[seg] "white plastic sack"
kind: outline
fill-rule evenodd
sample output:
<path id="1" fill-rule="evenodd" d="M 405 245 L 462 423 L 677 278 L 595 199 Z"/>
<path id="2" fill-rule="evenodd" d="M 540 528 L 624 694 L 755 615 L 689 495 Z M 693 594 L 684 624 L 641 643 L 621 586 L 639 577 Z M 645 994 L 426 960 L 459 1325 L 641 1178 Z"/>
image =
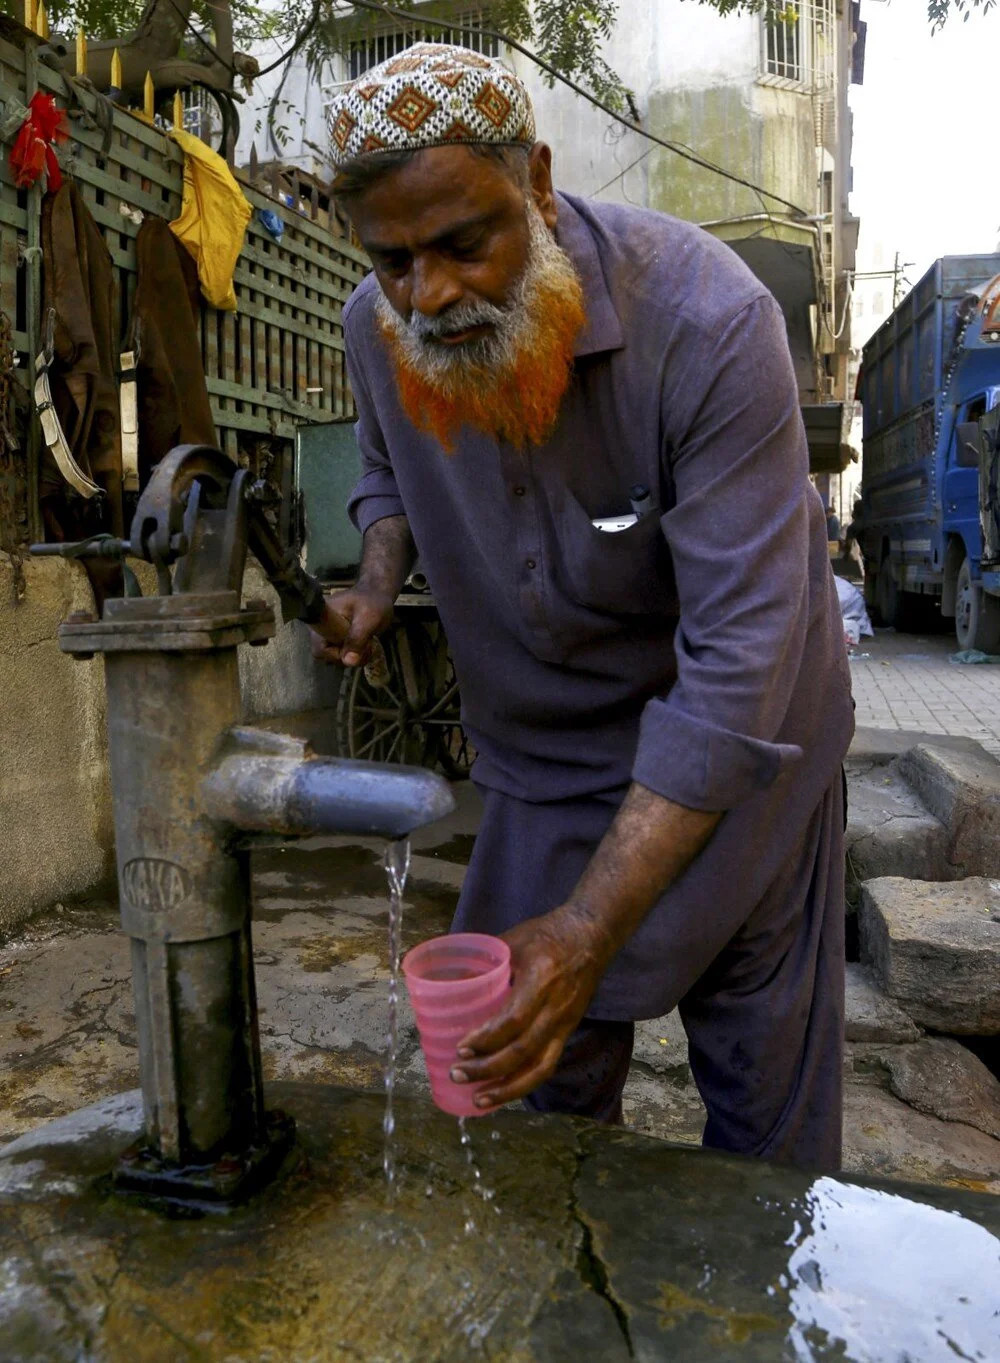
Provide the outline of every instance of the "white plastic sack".
<path id="1" fill-rule="evenodd" d="M 846 639 L 853 647 L 859 643 L 862 636 L 873 637 L 873 630 L 866 609 L 862 592 L 857 586 L 836 575 L 835 579 Z"/>

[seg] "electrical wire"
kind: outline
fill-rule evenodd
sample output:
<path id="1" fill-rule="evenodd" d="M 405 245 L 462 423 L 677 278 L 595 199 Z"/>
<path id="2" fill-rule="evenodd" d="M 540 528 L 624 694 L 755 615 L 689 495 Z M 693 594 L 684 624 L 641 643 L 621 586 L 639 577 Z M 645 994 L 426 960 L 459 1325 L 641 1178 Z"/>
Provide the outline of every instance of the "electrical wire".
<path id="1" fill-rule="evenodd" d="M 590 197 L 595 197 L 621 180 L 631 170 L 652 154 L 653 148 L 651 147 L 637 157 L 603 185 L 591 192 Z"/>
<path id="2" fill-rule="evenodd" d="M 840 323 L 836 330 L 832 330 L 829 323 L 826 319 L 825 313 L 821 312 L 822 323 L 831 340 L 836 341 L 842 337 L 847 327 L 854 290 L 853 285 L 853 279 L 849 278 L 846 289 L 841 319 Z"/>

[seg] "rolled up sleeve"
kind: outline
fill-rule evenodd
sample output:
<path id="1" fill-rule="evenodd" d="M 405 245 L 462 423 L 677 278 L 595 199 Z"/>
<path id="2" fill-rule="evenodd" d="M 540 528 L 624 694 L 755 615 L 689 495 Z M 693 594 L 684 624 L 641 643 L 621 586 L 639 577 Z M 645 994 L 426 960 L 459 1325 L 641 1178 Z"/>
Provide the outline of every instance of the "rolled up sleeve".
<path id="1" fill-rule="evenodd" d="M 771 785 L 783 768 L 803 757 L 799 745 L 778 741 L 803 659 L 809 614 L 809 511 L 808 454 L 783 319 L 774 299 L 763 295 L 744 307 L 709 347 L 691 351 L 686 379 L 664 394 L 665 473 L 675 495 L 661 523 L 673 559 L 680 609 L 676 635 L 677 679 L 667 696 L 650 699 L 644 710 L 632 776 L 636 782 L 686 807 L 707 811 L 726 811 Z"/>
<path id="2" fill-rule="evenodd" d="M 364 377 L 364 367 L 352 339 L 352 327 L 345 325 L 345 340 L 348 377 L 358 414 L 355 430 L 361 461 L 361 477 L 349 496 L 347 507 L 350 518 L 363 535 L 372 524 L 383 518 L 406 514 L 372 397 Z"/>

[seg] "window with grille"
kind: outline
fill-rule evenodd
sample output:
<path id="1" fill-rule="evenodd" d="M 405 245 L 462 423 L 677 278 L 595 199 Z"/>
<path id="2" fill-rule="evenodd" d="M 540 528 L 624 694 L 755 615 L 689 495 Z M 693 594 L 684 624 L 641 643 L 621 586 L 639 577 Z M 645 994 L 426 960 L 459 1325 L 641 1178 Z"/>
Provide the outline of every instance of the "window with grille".
<path id="1" fill-rule="evenodd" d="M 806 17 L 803 13 L 804 5 L 767 3 L 762 13 L 762 74 L 802 84 L 807 78 L 805 55 Z"/>
<path id="2" fill-rule="evenodd" d="M 490 25 L 490 15 L 487 7 L 458 11 L 448 20 L 451 26 L 447 29 L 422 30 L 419 26 L 383 32 L 350 42 L 348 56 L 349 78 L 354 81 L 373 67 L 397 55 L 417 42 L 438 42 L 462 45 L 488 57 L 497 57 L 499 49 L 498 39 L 482 31 Z"/>

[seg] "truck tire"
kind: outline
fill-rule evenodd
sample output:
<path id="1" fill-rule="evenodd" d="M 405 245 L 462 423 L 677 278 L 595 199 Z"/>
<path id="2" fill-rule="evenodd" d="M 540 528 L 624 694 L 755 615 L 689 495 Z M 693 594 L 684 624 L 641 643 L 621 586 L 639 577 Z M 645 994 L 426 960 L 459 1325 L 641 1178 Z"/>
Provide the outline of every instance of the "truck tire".
<path id="1" fill-rule="evenodd" d="M 956 595 L 955 631 L 959 649 L 973 649 L 991 654 L 1000 652 L 1000 600 L 984 592 L 980 586 L 972 581 L 970 560 L 966 556 L 959 571 Z"/>

